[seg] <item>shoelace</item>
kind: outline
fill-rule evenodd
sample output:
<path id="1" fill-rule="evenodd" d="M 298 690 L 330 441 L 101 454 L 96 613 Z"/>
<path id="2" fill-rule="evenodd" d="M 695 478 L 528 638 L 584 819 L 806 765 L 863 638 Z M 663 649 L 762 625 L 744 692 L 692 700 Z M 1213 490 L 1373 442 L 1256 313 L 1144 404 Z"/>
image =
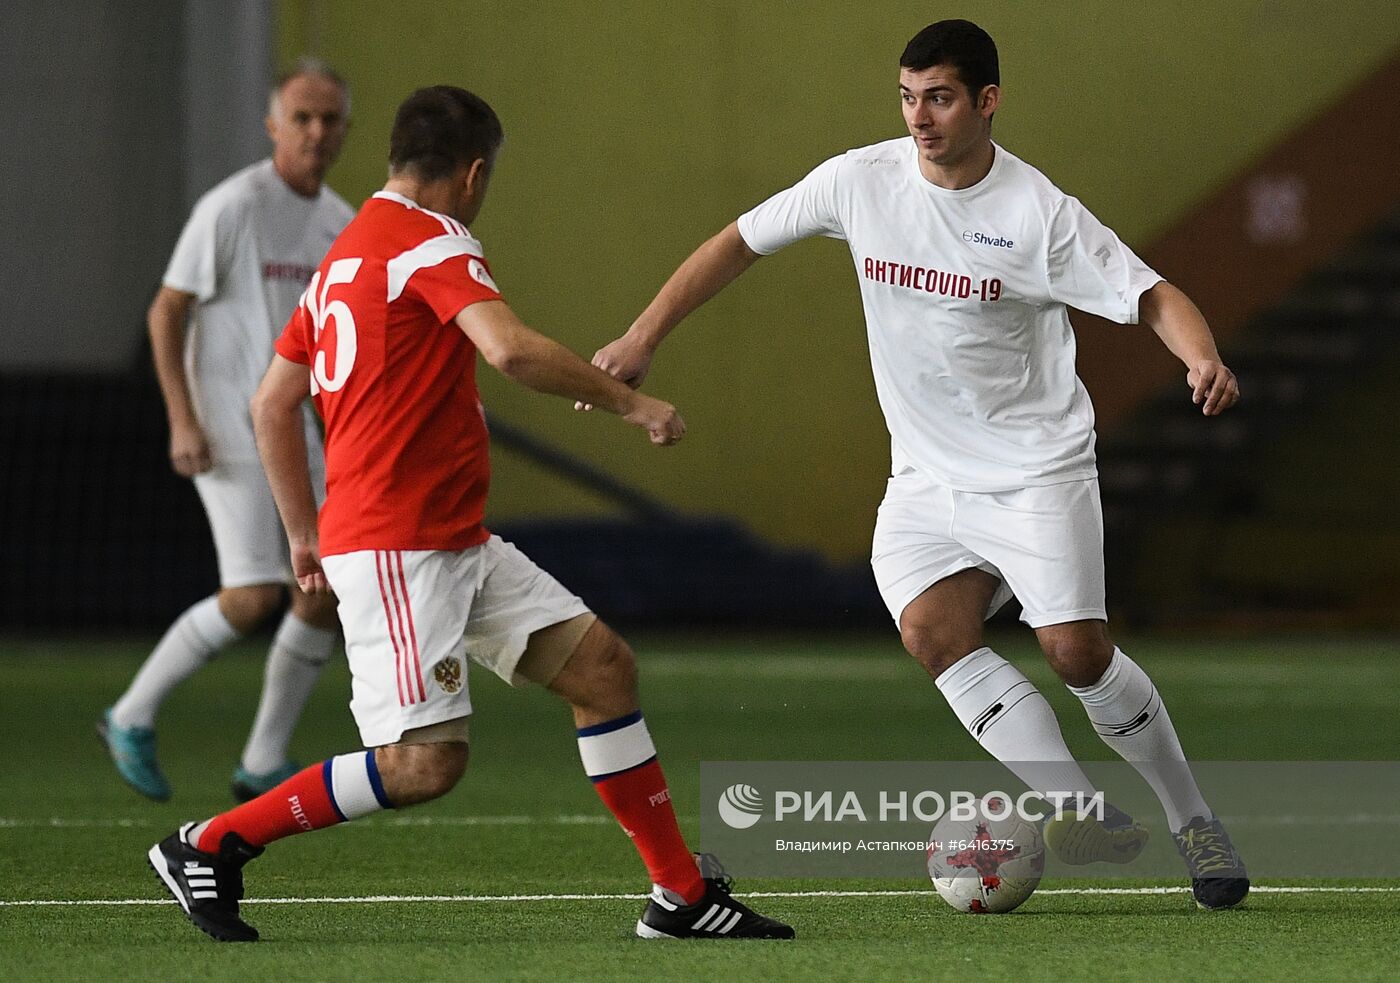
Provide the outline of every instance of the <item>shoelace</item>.
<path id="1" fill-rule="evenodd" d="M 694 855 L 702 877 L 706 880 L 712 882 L 721 891 L 727 895 L 732 894 L 733 879 L 727 873 L 723 865 L 713 853 L 699 853 Z"/>
<path id="2" fill-rule="evenodd" d="M 1199 874 L 1233 869 L 1235 865 L 1233 852 L 1220 830 L 1214 828 L 1194 829 L 1188 827 L 1182 834 L 1182 848 L 1195 872 Z"/>

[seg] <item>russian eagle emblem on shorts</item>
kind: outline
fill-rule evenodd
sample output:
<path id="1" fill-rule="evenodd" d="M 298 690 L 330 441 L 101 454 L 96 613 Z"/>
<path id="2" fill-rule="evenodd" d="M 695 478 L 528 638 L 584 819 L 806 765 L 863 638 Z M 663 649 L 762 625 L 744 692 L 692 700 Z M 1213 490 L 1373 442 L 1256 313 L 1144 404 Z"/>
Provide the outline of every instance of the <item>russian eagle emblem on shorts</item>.
<path id="1" fill-rule="evenodd" d="M 457 693 L 462 687 L 462 663 L 456 656 L 448 656 L 435 666 L 433 673 L 434 679 L 441 689 L 449 695 Z"/>

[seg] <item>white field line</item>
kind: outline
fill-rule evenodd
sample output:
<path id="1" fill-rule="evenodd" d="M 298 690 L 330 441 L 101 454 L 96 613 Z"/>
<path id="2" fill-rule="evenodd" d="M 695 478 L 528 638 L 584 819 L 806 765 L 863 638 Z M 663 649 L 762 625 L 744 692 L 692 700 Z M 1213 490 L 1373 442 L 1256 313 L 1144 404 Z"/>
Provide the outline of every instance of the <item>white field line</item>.
<path id="1" fill-rule="evenodd" d="M 647 894 L 536 894 L 532 895 L 383 895 L 336 897 L 270 898 L 245 898 L 243 904 L 293 905 L 322 904 L 451 903 L 528 903 L 578 901 L 639 901 L 647 898 Z M 936 896 L 933 890 L 749 892 L 735 895 L 739 897 L 778 899 L 833 898 L 926 897 Z M 0 900 L 0 907 L 135 906 L 174 905 L 173 899 L 134 898 L 77 900 L 41 899 Z M 1400 887 L 1380 886 L 1255 886 L 1251 888 L 1253 894 L 1331 894 L 1400 893 Z M 1126 895 L 1170 895 L 1187 893 L 1186 886 L 1165 887 L 1095 888 L 1057 888 L 1038 890 L 1037 895 L 1095 896 Z"/>
<path id="2" fill-rule="evenodd" d="M 575 814 L 540 817 L 518 815 L 438 816 L 394 816 L 377 819 L 376 824 L 399 827 L 442 826 L 538 825 L 612 825 L 615 821 L 611 815 L 599 814 Z"/>
<path id="3" fill-rule="evenodd" d="M 32 819 L 0 818 L 0 829 L 15 828 L 132 828 L 148 827 L 152 825 L 149 820 L 123 818 L 111 819 L 68 819 L 64 818 Z"/>

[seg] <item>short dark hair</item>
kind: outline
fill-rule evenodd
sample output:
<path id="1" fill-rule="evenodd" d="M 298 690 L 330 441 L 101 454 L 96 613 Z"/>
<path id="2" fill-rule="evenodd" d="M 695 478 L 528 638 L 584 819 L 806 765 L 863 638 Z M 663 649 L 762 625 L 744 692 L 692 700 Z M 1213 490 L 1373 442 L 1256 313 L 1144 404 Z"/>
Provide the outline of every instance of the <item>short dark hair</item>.
<path id="1" fill-rule="evenodd" d="M 1000 85 L 998 56 L 995 43 L 988 33 L 972 22 L 960 19 L 948 19 L 929 25 L 915 35 L 908 43 L 900 59 L 900 67 L 914 71 L 923 71 L 938 65 L 946 65 L 954 67 L 975 102 L 986 85 Z"/>
<path id="2" fill-rule="evenodd" d="M 434 181 L 448 176 L 461 164 L 483 159 L 490 167 L 503 140 L 503 130 L 497 115 L 483 99 L 459 87 L 441 85 L 418 89 L 399 106 L 391 133 L 389 160 L 392 173 L 410 169 L 423 181 Z"/>

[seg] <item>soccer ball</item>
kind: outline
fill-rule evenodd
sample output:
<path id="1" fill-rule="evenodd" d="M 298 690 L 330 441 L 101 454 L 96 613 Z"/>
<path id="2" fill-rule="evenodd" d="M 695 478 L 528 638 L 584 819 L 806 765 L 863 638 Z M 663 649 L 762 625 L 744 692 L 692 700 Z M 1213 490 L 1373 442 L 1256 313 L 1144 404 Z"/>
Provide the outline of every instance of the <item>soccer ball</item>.
<path id="1" fill-rule="evenodd" d="M 956 820 L 945 817 L 932 830 L 927 850 L 927 871 L 941 899 L 957 910 L 972 913 L 1004 913 L 1012 911 L 1030 897 L 1040 881 L 1044 870 L 1044 844 L 1036 825 L 1013 814 L 997 819 L 983 818 L 982 813 L 997 815 L 1010 811 L 1000 799 L 987 799 L 974 820 Z"/>

